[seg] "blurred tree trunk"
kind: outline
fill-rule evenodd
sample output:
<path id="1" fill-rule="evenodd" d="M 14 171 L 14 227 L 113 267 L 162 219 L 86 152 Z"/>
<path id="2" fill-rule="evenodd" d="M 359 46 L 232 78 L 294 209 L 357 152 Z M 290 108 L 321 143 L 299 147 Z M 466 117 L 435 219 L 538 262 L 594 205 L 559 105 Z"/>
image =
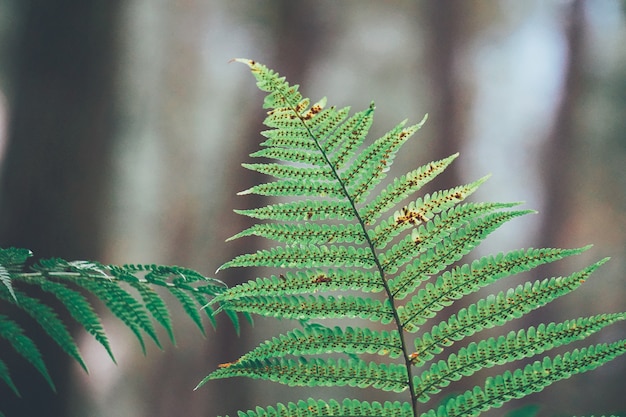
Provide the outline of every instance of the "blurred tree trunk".
<path id="1" fill-rule="evenodd" d="M 544 189 L 544 204 L 537 245 L 541 247 L 574 247 L 589 243 L 590 236 L 602 235 L 602 228 L 607 236 L 612 234 L 611 228 L 620 221 L 613 216 L 614 195 L 609 192 L 608 201 L 602 201 L 605 193 L 597 192 L 601 178 L 607 175 L 603 161 L 590 167 L 589 163 L 594 156 L 588 152 L 592 141 L 597 142 L 597 138 L 587 140 L 585 135 L 590 129 L 580 121 L 592 110 L 587 100 L 591 95 L 591 89 L 586 50 L 587 30 L 584 0 L 576 0 L 568 4 L 563 22 L 566 56 L 563 72 L 563 83 L 560 101 L 551 130 L 543 148 L 543 165 L 542 178 Z M 540 415 L 569 414 L 592 414 L 621 409 L 624 403 L 623 390 L 623 357 L 603 368 L 561 383 L 557 390 L 561 401 L 555 401 L 555 391 L 549 388 L 531 399 L 545 404 Z M 623 307 L 611 306 L 602 295 L 612 291 L 606 298 L 616 297 L 621 291 L 609 284 L 611 266 L 601 268 L 597 274 L 604 275 L 601 281 L 595 281 L 595 290 L 588 287 L 580 290 L 581 294 L 561 300 L 542 308 L 538 313 L 556 322 L 612 309 L 622 310 Z M 546 265 L 540 269 L 540 277 L 560 276 L 569 274 L 577 267 L 582 267 L 581 261 L 572 260 Z M 602 255 L 595 251 L 588 256 L 595 260 Z M 608 178 L 606 188 L 616 186 Z M 606 213 L 595 213 L 597 206 Z M 585 343 L 604 341 L 598 338 Z M 601 248 L 607 242 L 597 242 Z M 583 291 L 594 291 L 591 296 Z M 617 271 L 619 281 L 623 275 Z M 594 215 L 600 219 L 594 221 Z"/>
<path id="2" fill-rule="evenodd" d="M 470 35 L 467 18 L 471 8 L 467 3 L 450 0 L 426 0 L 422 4 L 421 18 L 425 27 L 426 47 L 427 77 L 430 81 L 430 107 L 428 124 L 434 126 L 433 148 L 431 152 L 431 159 L 440 159 L 460 151 L 466 135 L 467 112 L 469 99 L 468 92 L 461 74 L 463 51 Z M 435 184 L 427 186 L 429 192 L 462 184 L 459 162 L 448 167 L 438 178 Z"/>
<path id="3" fill-rule="evenodd" d="M 543 151 L 543 167 L 542 178 L 544 185 L 544 207 L 542 211 L 543 216 L 539 238 L 539 247 L 560 247 L 567 246 L 569 239 L 567 226 L 572 213 L 572 204 L 577 181 L 576 158 L 577 151 L 576 136 L 576 115 L 580 104 L 583 85 L 584 51 L 584 20 L 583 1 L 575 0 L 571 5 L 564 27 L 567 58 L 564 69 L 564 78 L 560 102 L 551 131 L 545 143 Z M 548 275 L 554 275 L 555 271 L 550 271 L 552 264 L 548 264 L 543 270 Z M 557 264 L 553 268 L 560 268 Z"/>
<path id="4" fill-rule="evenodd" d="M 20 41 L 17 50 L 13 100 L 9 104 L 11 116 L 7 150 L 1 179 L 0 200 L 0 245 L 24 247 L 32 250 L 37 258 L 56 256 L 72 259 L 97 259 L 101 254 L 101 238 L 102 217 L 106 207 L 105 195 L 112 126 L 112 93 L 115 47 L 114 29 L 117 23 L 118 1 L 85 1 L 79 2 L 34 0 L 21 2 L 19 6 L 23 15 Z M 0 408 L 7 416 L 66 415 L 68 400 L 69 358 L 46 337 L 37 336 L 37 340 L 59 393 L 54 393 L 32 367 L 18 360 L 8 365 L 22 396 L 20 400 L 2 386 Z M 36 330 L 28 321 L 28 332 Z"/>

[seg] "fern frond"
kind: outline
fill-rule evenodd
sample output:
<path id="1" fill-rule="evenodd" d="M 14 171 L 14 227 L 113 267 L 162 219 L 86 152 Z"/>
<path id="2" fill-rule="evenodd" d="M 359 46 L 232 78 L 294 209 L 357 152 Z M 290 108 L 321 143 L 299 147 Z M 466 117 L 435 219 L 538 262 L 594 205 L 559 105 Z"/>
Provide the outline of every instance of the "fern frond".
<path id="1" fill-rule="evenodd" d="M 98 282 L 80 280 L 77 284 L 94 294 L 97 298 L 105 304 L 107 308 L 129 328 L 135 335 L 141 346 L 142 350 L 145 354 L 146 348 L 142 334 L 142 330 L 149 335 L 156 345 L 160 348 L 162 348 L 154 327 L 142 305 L 130 294 L 115 283 L 104 281 Z"/>
<path id="2" fill-rule="evenodd" d="M 429 318 L 434 317 L 437 312 L 450 305 L 456 300 L 464 296 L 472 293 L 502 278 L 530 270 L 540 265 L 557 261 L 569 256 L 577 255 L 588 249 L 589 246 L 579 249 L 534 249 L 514 251 L 496 256 L 487 256 L 468 264 L 458 266 L 440 276 L 435 283 L 427 283 L 407 304 L 398 308 L 398 315 L 405 328 L 410 329 L 420 326 Z"/>
<path id="3" fill-rule="evenodd" d="M 389 281 L 389 288 L 394 298 L 402 299 L 415 290 L 417 286 L 431 275 L 439 273 L 448 266 L 459 260 L 487 237 L 492 232 L 509 220 L 533 211 L 510 211 L 491 214 L 469 222 L 468 225 L 451 234 L 433 249 L 427 251 L 411 264 L 407 266 L 403 272 Z M 394 267 L 392 263 L 387 269 L 394 271 Z"/>
<path id="4" fill-rule="evenodd" d="M 161 296 L 159 296 L 153 288 L 138 282 L 129 284 L 138 291 L 144 304 L 146 309 L 150 312 L 153 318 L 166 330 L 170 340 L 175 343 L 173 331 L 172 321 L 167 307 Z"/>
<path id="5" fill-rule="evenodd" d="M 262 360 L 240 361 L 222 366 L 204 379 L 198 386 L 199 387 L 210 380 L 239 376 L 244 376 L 256 379 L 263 379 L 293 386 L 346 386 L 364 388 L 371 386 L 386 391 L 402 392 L 408 388 L 406 368 L 402 365 L 367 362 L 356 359 L 337 359 L 329 358 L 325 360 L 320 358 L 306 359 L 302 357 L 298 360 L 283 358 L 275 358 Z"/>
<path id="6" fill-rule="evenodd" d="M 255 410 L 249 410 L 245 412 L 239 412 L 239 417 L 322 417 L 326 416 L 343 417 L 413 417 L 413 412 L 410 403 L 397 401 L 393 402 L 387 401 L 383 403 L 361 401 L 350 399 L 345 399 L 340 403 L 335 400 L 326 401 L 309 398 L 307 401 L 301 400 L 296 403 L 290 402 L 286 404 L 279 403 L 275 406 L 270 406 L 266 408 L 257 407 Z"/>
<path id="7" fill-rule="evenodd" d="M 626 353 L 626 340 L 621 340 L 610 344 L 599 344 L 576 350 L 552 358 L 546 357 L 541 361 L 537 361 L 513 372 L 508 371 L 494 377 L 487 378 L 483 387 L 477 387 L 450 400 L 436 410 L 432 410 L 421 415 L 425 417 L 435 417 L 476 416 L 489 409 L 499 407 L 504 403 L 512 399 L 521 398 L 529 394 L 540 391 L 553 383 L 579 373 L 590 371 L 622 354 Z"/>
<path id="8" fill-rule="evenodd" d="M 6 289 L 9 293 L 15 302 L 17 300 L 13 287 L 11 279 L 9 272 L 4 266 L 0 265 L 0 282 Z"/>
<path id="9" fill-rule="evenodd" d="M 155 289 L 160 288 L 173 294 L 183 306 L 186 313 L 204 333 L 198 309 L 210 301 L 212 297 L 224 291 L 226 285 L 218 280 L 205 277 L 197 272 L 182 267 L 154 265 L 106 265 L 89 261 L 68 261 L 58 258 L 44 259 L 29 267 L 24 264 L 32 254 L 29 250 L 12 248 L 0 249 L 0 270 L 9 281 L 11 286 L 0 285 L 0 300 L 13 305 L 16 309 L 33 318 L 54 342 L 86 370 L 86 366 L 79 352 L 78 347 L 60 316 L 35 290 L 46 292 L 55 297 L 74 320 L 100 343 L 115 363 L 115 358 L 99 317 L 86 295 L 91 294 L 95 300 L 100 301 L 136 335 L 145 353 L 143 333 L 147 334 L 160 346 L 153 320 L 166 330 L 170 339 L 174 341 L 172 323 L 164 300 Z M 4 338 L 42 374 L 53 388 L 52 382 L 37 347 L 31 338 L 23 332 L 17 323 L 2 316 L 0 337 Z M 5 363 L 0 357 L 0 378 L 11 387 L 12 381 Z M 205 312 L 214 325 L 213 310 L 209 308 Z M 128 291 L 132 289 L 137 292 L 139 300 Z"/>
<path id="10" fill-rule="evenodd" d="M 332 170 L 327 167 L 318 167 L 314 168 L 308 167 L 290 166 L 282 164 L 273 163 L 261 164 L 244 164 L 241 165 L 250 170 L 278 178 L 290 178 L 294 179 L 317 178 L 330 180 L 334 179 Z"/>
<path id="11" fill-rule="evenodd" d="M 399 358 L 402 354 L 401 344 L 398 332 L 394 330 L 390 332 L 384 331 L 379 332 L 365 328 L 358 328 L 348 327 L 344 329 L 337 327 L 331 328 L 323 326 L 311 326 L 301 329 L 297 329 L 267 341 L 241 357 L 238 361 L 262 360 L 277 357 L 281 357 L 289 355 L 312 355 L 332 352 L 350 354 L 374 354 L 385 355 L 391 358 Z"/>
<path id="12" fill-rule="evenodd" d="M 56 391 L 55 386 L 49 374 L 40 352 L 33 340 L 24 334 L 22 328 L 15 322 L 4 315 L 0 315 L 0 338 L 7 340 L 17 353 L 27 360 L 31 364 L 35 367 L 44 378 L 51 388 Z M 10 380 L 8 373 L 2 377 L 5 381 Z M 17 392 L 17 388 L 11 383 L 9 383 L 13 390 Z"/>
<path id="13" fill-rule="evenodd" d="M 320 291 L 336 291 L 359 290 L 363 292 L 382 292 L 384 288 L 377 274 L 371 271 L 334 269 L 323 270 L 311 270 L 304 272 L 288 272 L 278 277 L 273 275 L 268 278 L 259 278 L 231 288 L 213 299 L 209 304 L 222 303 L 227 303 L 232 300 L 244 297 L 251 297 L 274 296 L 304 294 L 310 294 Z"/>
<path id="14" fill-rule="evenodd" d="M 252 297 L 241 297 L 224 303 L 225 308 L 241 312 L 246 312 L 271 317 L 277 317 L 295 319 L 356 318 L 367 319 L 373 321 L 378 321 L 385 325 L 393 321 L 393 311 L 388 301 L 382 302 L 375 299 L 348 295 L 340 296 L 312 296 L 304 297 L 300 296 Z"/>
<path id="15" fill-rule="evenodd" d="M 604 259 L 580 271 L 564 277 L 546 279 L 532 283 L 529 282 L 480 300 L 466 308 L 461 309 L 447 320 L 435 325 L 431 330 L 415 340 L 414 364 L 420 364 L 442 351 L 444 346 L 448 346 L 482 330 L 499 326 L 515 318 L 519 318 L 527 313 L 544 305 L 551 301 L 576 289 L 600 266 L 609 259 Z"/>
<path id="16" fill-rule="evenodd" d="M 288 180 L 276 181 L 269 183 L 258 185 L 239 193 L 239 195 L 254 194 L 268 196 L 317 196 L 335 198 L 339 198 L 343 197 L 343 189 L 337 184 L 333 182 L 327 182 L 313 181 L 306 179 L 300 179 L 298 180 Z"/>
<path id="17" fill-rule="evenodd" d="M 277 247 L 267 250 L 260 250 L 253 254 L 245 254 L 237 257 L 221 266 L 220 270 L 233 267 L 243 267 L 258 266 L 282 268 L 310 268 L 338 266 L 353 266 L 367 268 L 371 268 L 375 266 L 375 262 L 370 253 L 363 248 L 356 248 L 352 246 L 326 245 L 300 245 L 296 246 Z"/>
<path id="18" fill-rule="evenodd" d="M 15 290 L 17 301 L 16 306 L 22 310 L 37 322 L 54 341 L 69 355 L 77 361 L 84 370 L 88 370 L 83 360 L 74 341 L 65 325 L 58 316 L 56 312 L 51 308 L 37 299 L 29 296 L 20 291 Z"/>
<path id="19" fill-rule="evenodd" d="M 405 230 L 414 228 L 428 223 L 435 214 L 443 212 L 459 203 L 476 190 L 486 179 L 486 177 L 473 183 L 448 190 L 435 192 L 431 195 L 427 195 L 413 202 L 397 211 L 389 218 L 383 221 L 379 226 L 375 228 L 372 237 L 372 244 L 379 249 L 383 249 L 388 242 Z M 443 231 L 449 231 L 450 224 L 443 224 Z M 472 212 L 467 210 L 464 214 L 468 215 Z"/>
<path id="20" fill-rule="evenodd" d="M 451 162 L 458 157 L 458 153 L 449 157 L 429 163 L 398 178 L 395 178 L 393 182 L 360 211 L 363 221 L 367 224 L 374 224 L 374 222 L 381 214 L 395 206 L 401 201 L 417 191 L 446 169 Z"/>
<path id="21" fill-rule="evenodd" d="M 311 223 L 299 224 L 286 224 L 267 223 L 263 224 L 257 224 L 239 233 L 228 240 L 253 235 L 285 243 L 293 242 L 297 241 L 303 244 L 312 244 L 341 243 L 345 242 L 362 244 L 366 240 L 362 229 L 356 225 L 350 224 L 338 224 L 340 225 Z"/>
<path id="22" fill-rule="evenodd" d="M 576 289 L 605 259 L 566 277 L 543 279 L 521 285 L 458 308 L 447 318 L 438 317 L 444 308 L 457 306 L 464 298 L 504 278 L 583 252 L 586 248 L 568 250 L 547 248 L 513 251 L 454 266 L 491 233 L 509 221 L 533 211 L 513 209 L 519 203 L 479 203 L 465 201 L 486 179 L 420 196 L 415 194 L 450 165 L 458 154 L 425 165 L 380 185 L 401 147 L 425 122 L 411 125 L 404 120 L 381 137 L 367 144 L 366 138 L 373 121 L 374 105 L 348 116 L 348 108 L 327 107 L 325 98 L 314 104 L 276 72 L 254 61 L 239 59 L 252 70 L 261 90 L 268 92 L 263 104 L 268 111 L 262 149 L 250 156 L 271 158 L 273 162 L 244 164 L 246 168 L 274 177 L 274 181 L 254 186 L 242 192 L 281 197 L 281 201 L 263 207 L 235 212 L 262 221 L 231 237 L 259 236 L 274 242 L 266 249 L 238 256 L 221 267 L 267 267 L 281 270 L 220 292 L 207 306 L 235 317 L 237 313 L 299 320 L 303 328 L 272 338 L 232 362 L 222 364 L 199 384 L 215 379 L 242 376 L 304 386 L 366 386 L 408 393 L 411 402 L 376 405 L 375 416 L 419 417 L 419 404 L 452 383 L 483 369 L 520 360 L 581 339 L 625 317 L 626 313 L 608 314 L 534 327 L 470 343 L 451 354 L 446 348 L 485 329 L 499 327 Z M 520 397 L 576 372 L 590 369 L 613 358 L 626 348 L 622 342 L 576 350 L 488 380 L 484 388 L 475 388 L 423 416 L 474 415 L 514 397 Z M 308 400 L 239 414 L 244 416 L 372 416 L 373 404 L 347 400 L 342 403 Z M 326 327 L 309 320 L 355 318 L 377 322 L 378 330 L 346 325 Z M 442 352 L 445 358 L 425 368 L 426 363 Z M 373 353 L 384 362 L 366 362 Z M 422 327 L 432 319 L 428 332 Z M 367 296 L 377 292 L 377 300 Z"/>
<path id="23" fill-rule="evenodd" d="M 331 135 L 315 135 L 324 139 L 321 144 L 324 152 L 330 155 L 330 165 L 337 171 L 343 169 L 345 163 L 353 158 L 356 149 L 360 148 L 373 121 L 374 106 L 373 102 L 368 109 L 356 113 L 338 128 L 338 130 Z"/>
<path id="24" fill-rule="evenodd" d="M 4 361 L 0 360 L 0 378 L 13 392 L 17 396 L 21 396 L 9 373 L 8 367 Z M 2 332 L 0 329 L 0 337 L 3 337 Z M 2 321 L 2 317 L 0 317 L 0 321 Z M 2 325 L 0 322 L 0 328 Z"/>
<path id="25" fill-rule="evenodd" d="M 362 201 L 369 193 L 386 175 L 389 166 L 402 145 L 416 132 L 421 128 L 426 119 L 426 117 L 418 124 L 404 128 L 405 121 L 401 123 L 385 135 L 377 140 L 369 146 L 365 148 L 345 172 L 341 174 L 341 179 L 345 186 L 351 199 L 357 203 Z"/>
<path id="26" fill-rule="evenodd" d="M 242 210 L 235 210 L 236 213 L 250 217 L 265 220 L 269 219 L 279 221 L 297 221 L 306 220 L 308 221 L 342 219 L 349 220 L 355 219 L 355 214 L 352 207 L 348 201 L 341 201 L 323 200 L 321 201 L 297 201 L 289 203 L 282 203 L 269 205 L 261 208 Z"/>
<path id="27" fill-rule="evenodd" d="M 421 403 L 428 401 L 431 395 L 439 392 L 453 381 L 470 376 L 482 369 L 504 364 L 540 354 L 547 350 L 568 344 L 574 341 L 581 340 L 611 324 L 626 319 L 626 312 L 615 314 L 604 314 L 586 318 L 581 318 L 560 323 L 541 324 L 537 327 L 530 327 L 525 330 L 511 331 L 507 335 L 471 343 L 466 347 L 461 348 L 456 354 L 451 354 L 445 361 L 441 360 L 435 363 L 414 380 L 415 393 Z"/>
<path id="28" fill-rule="evenodd" d="M 115 364 L 116 361 L 112 352 L 109 341 L 105 333 L 100 320 L 97 314 L 93 309 L 91 305 L 82 294 L 60 283 L 53 281 L 41 279 L 38 285 L 41 289 L 54 295 L 64 306 L 75 320 L 104 347 L 109 356 Z"/>

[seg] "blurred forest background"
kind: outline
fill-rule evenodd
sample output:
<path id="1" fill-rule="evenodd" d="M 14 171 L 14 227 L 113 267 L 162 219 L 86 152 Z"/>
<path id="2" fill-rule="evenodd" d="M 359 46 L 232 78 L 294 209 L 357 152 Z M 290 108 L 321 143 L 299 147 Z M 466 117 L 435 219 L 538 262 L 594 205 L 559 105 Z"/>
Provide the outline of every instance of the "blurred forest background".
<path id="1" fill-rule="evenodd" d="M 474 199 L 493 201 L 525 201 L 525 207 L 539 209 L 539 214 L 514 221 L 488 239 L 481 253 L 542 246 L 578 247 L 595 242 L 594 248 L 583 256 L 541 271 L 542 276 L 563 274 L 603 256 L 613 257 L 586 285 L 551 308 L 539 310 L 533 319 L 546 322 L 626 309 L 626 2 L 614 0 L 518 1 L 387 0 L 305 1 L 97 0 L 0 0 L 0 245 L 28 247 L 39 257 L 98 260 L 107 263 L 161 263 L 188 266 L 212 277 L 217 267 L 236 254 L 254 250 L 255 240 L 225 243 L 225 239 L 246 227 L 245 220 L 230 210 L 260 204 L 252 198 L 236 197 L 235 193 L 260 180 L 240 166 L 260 141 L 262 97 L 245 67 L 227 63 L 233 57 L 252 58 L 280 71 L 314 100 L 326 95 L 331 103 L 360 110 L 374 100 L 378 108 L 372 136 L 381 134 L 406 117 L 416 123 L 427 112 L 430 120 L 399 156 L 394 171 L 399 174 L 431 160 L 461 151 L 461 157 L 435 185 L 439 189 L 493 174 Z M 271 383 L 238 379 L 208 384 L 194 393 L 195 384 L 220 363 L 230 361 L 289 324 L 259 319 L 238 338 L 222 317 L 217 334 L 209 328 L 205 339 L 183 318 L 176 325 L 177 346 L 151 347 L 145 358 L 130 332 L 111 319 L 105 322 L 119 364 L 113 365 L 102 348 L 83 334 L 77 334 L 91 374 L 87 376 L 54 346 L 44 352 L 59 391 L 54 395 L 39 375 L 19 361 L 9 365 L 23 398 L 18 400 L 2 386 L 0 401 L 7 416 L 66 416 L 123 417 L 208 416 L 309 397 L 338 398 L 362 393 L 287 388 Z M 607 366 L 557 384 L 524 402 L 543 402 L 542 416 L 625 412 L 626 357 Z M 217 277 L 232 284 L 254 277 L 239 270 L 222 272 Z M 614 326 L 593 340 L 614 340 L 626 334 L 626 326 Z M 502 288 L 519 283 L 510 279 Z"/>

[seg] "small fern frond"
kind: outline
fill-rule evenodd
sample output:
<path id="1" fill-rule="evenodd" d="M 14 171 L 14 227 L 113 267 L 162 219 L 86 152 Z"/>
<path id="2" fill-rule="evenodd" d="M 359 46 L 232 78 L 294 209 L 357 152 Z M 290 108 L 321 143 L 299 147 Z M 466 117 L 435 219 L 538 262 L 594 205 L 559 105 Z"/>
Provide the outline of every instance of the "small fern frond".
<path id="1" fill-rule="evenodd" d="M 384 248 L 387 243 L 402 232 L 408 229 L 412 229 L 427 222 L 436 214 L 446 210 L 452 207 L 464 199 L 476 190 L 487 178 L 487 176 L 473 183 L 448 190 L 436 192 L 418 199 L 394 213 L 391 217 L 383 221 L 380 226 L 374 229 L 374 233 L 372 237 L 372 243 L 379 249 Z"/>
<path id="2" fill-rule="evenodd" d="M 197 272 L 182 267 L 154 265 L 104 265 L 96 262 L 80 261 L 68 261 L 58 258 L 44 259 L 31 266 L 26 266 L 26 262 L 33 253 L 24 249 L 10 248 L 0 249 L 0 271 L 3 275 L 4 285 L 0 285 L 0 299 L 34 319 L 53 341 L 86 370 L 86 366 L 79 352 L 78 347 L 60 316 L 39 294 L 36 289 L 52 295 L 77 323 L 100 343 L 115 363 L 115 358 L 99 317 L 87 295 L 102 303 L 134 333 L 145 353 L 144 334 L 148 334 L 157 346 L 161 346 L 153 321 L 164 328 L 170 339 L 174 342 L 173 325 L 166 304 L 158 289 L 173 294 L 189 317 L 204 332 L 199 310 L 215 296 L 226 289 L 225 284 L 218 280 L 205 277 Z M 54 386 L 35 343 L 16 322 L 2 316 L 0 320 L 0 337 L 5 339 L 42 374 L 52 387 Z M 6 366 L 0 366 L 0 378 L 16 392 Z M 207 307 L 206 313 L 214 325 L 213 310 Z"/>
<path id="3" fill-rule="evenodd" d="M 250 155 L 274 160 L 243 166 L 277 179 L 252 187 L 242 193 L 280 197 L 280 202 L 236 212 L 261 221 L 230 239 L 256 235 L 272 241 L 270 246 L 254 253 L 242 254 L 225 263 L 220 269 L 236 267 L 272 268 L 273 275 L 258 278 L 221 292 L 207 306 L 231 315 L 239 313 L 299 320 L 303 327 L 270 339 L 232 362 L 222 364 L 199 384 L 215 379 L 242 376 L 302 386 L 337 386 L 370 387 L 401 392 L 410 397 L 410 402 L 377 404 L 347 400 L 343 402 L 310 400 L 241 412 L 240 416 L 370 416 L 419 417 L 424 403 L 449 385 L 489 367 L 506 365 L 579 340 L 626 317 L 626 313 L 608 314 L 533 327 L 469 343 L 452 353 L 453 344 L 516 319 L 576 289 L 605 259 L 566 277 L 540 279 L 467 303 L 465 299 L 504 278 L 579 254 L 587 249 L 536 249 L 518 250 L 455 265 L 503 224 L 533 211 L 513 208 L 519 203 L 479 203 L 466 201 L 487 178 L 421 196 L 416 194 L 456 160 L 458 153 L 425 165 L 382 184 L 397 153 L 425 121 L 410 126 L 405 120 L 368 145 L 366 138 L 373 121 L 374 105 L 348 116 L 348 108 L 327 107 L 325 98 L 313 104 L 276 72 L 253 61 L 240 59 L 253 73 L 261 90 L 268 92 L 263 105 L 269 110 L 261 150 Z M 470 416 L 539 390 L 555 381 L 601 364 L 626 351 L 623 342 L 573 351 L 511 372 L 506 372 L 428 412 L 422 416 Z M 336 325 L 336 321 L 351 319 L 375 321 L 376 330 L 354 325 Z M 325 327 L 311 320 L 333 319 L 333 327 Z M 455 309 L 441 318 L 444 308 Z M 440 353 L 444 359 L 433 362 Z"/>

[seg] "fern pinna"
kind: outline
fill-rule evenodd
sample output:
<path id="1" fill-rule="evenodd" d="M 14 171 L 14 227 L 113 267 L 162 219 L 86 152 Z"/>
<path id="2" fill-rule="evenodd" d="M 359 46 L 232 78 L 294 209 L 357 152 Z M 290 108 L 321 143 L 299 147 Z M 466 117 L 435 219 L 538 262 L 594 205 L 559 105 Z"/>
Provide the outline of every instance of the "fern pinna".
<path id="1" fill-rule="evenodd" d="M 67 261 L 56 258 L 42 260 L 30 267 L 26 265 L 32 254 L 29 250 L 20 248 L 0 249 L 0 299 L 34 319 L 51 338 L 86 370 L 86 366 L 64 320 L 59 315 L 41 296 L 34 293 L 33 289 L 50 294 L 60 302 L 74 320 L 101 344 L 114 362 L 115 358 L 97 312 L 93 309 L 91 298 L 99 300 L 134 333 L 145 353 L 144 334 L 161 347 L 154 321 L 163 327 L 170 339 L 174 342 L 173 325 L 163 294 L 155 290 L 161 288 L 179 302 L 188 316 L 204 334 L 201 309 L 213 296 L 225 290 L 225 286 L 221 281 L 203 276 L 195 271 L 175 266 L 147 265 L 105 265 L 94 262 L 78 261 Z M 35 342 L 11 316 L 0 314 L 0 336 L 43 375 L 53 389 L 54 384 L 45 364 L 51 358 L 43 358 Z M 12 380 L 9 367 L 0 355 L 0 378 L 19 396 L 19 390 Z M 205 310 L 210 322 L 215 323 L 211 310 Z"/>
<path id="2" fill-rule="evenodd" d="M 513 208 L 516 204 L 464 202 L 484 179 L 416 198 L 419 189 L 442 172 L 458 155 L 424 165 L 385 184 L 381 183 L 400 148 L 423 125 L 403 122 L 369 145 L 364 142 L 374 115 L 374 105 L 349 117 L 349 108 L 326 107 L 326 98 L 312 104 L 273 70 L 251 60 L 236 59 L 250 67 L 260 89 L 268 93 L 263 104 L 268 112 L 262 149 L 251 155 L 278 161 L 244 164 L 246 168 L 275 177 L 274 181 L 252 187 L 240 193 L 280 197 L 282 202 L 236 212 L 262 221 L 232 238 L 255 235 L 279 242 L 276 246 L 234 258 L 220 267 L 266 267 L 283 269 L 282 273 L 261 278 L 230 288 L 210 301 L 211 309 L 301 320 L 302 327 L 269 340 L 238 359 L 221 365 L 201 382 L 239 376 L 269 380 L 293 386 L 352 386 L 406 393 L 406 401 L 378 403 L 353 399 L 335 400 L 310 399 L 243 412 L 240 416 L 382 416 L 397 417 L 472 416 L 529 394 L 572 375 L 593 369 L 626 351 L 626 340 L 594 345 L 544 357 L 512 371 L 508 370 L 487 378 L 484 383 L 439 405 L 430 403 L 431 396 L 454 382 L 483 369 L 534 356 L 580 339 L 626 317 L 625 313 L 600 315 L 540 325 L 470 343 L 453 350 L 461 342 L 483 330 L 500 326 L 578 288 L 606 259 L 570 275 L 531 282 L 485 297 L 442 319 L 439 311 L 503 278 L 580 253 L 586 249 L 531 249 L 484 257 L 465 264 L 458 262 L 488 235 L 508 221 L 530 212 Z M 365 319 L 377 323 L 376 330 L 365 327 L 325 327 L 319 320 L 328 318 Z M 381 355 L 381 361 L 368 361 L 371 354 Z"/>

